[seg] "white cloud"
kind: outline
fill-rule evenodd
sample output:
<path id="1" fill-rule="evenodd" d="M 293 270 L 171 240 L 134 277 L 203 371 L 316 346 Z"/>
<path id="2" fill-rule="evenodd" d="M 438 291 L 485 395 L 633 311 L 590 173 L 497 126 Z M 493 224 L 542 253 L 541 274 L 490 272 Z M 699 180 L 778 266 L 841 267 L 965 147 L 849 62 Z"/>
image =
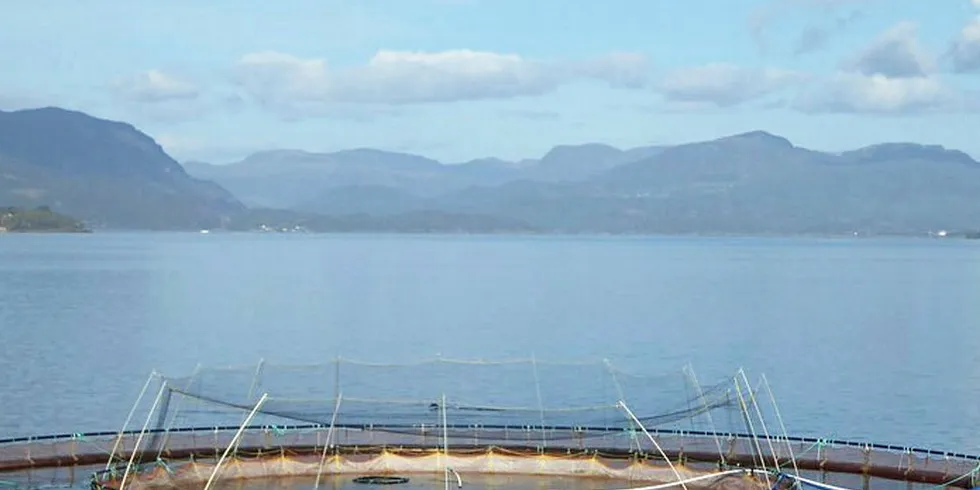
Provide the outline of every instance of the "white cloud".
<path id="1" fill-rule="evenodd" d="M 980 17 L 977 17 L 965 26 L 951 44 L 947 53 L 952 62 L 954 71 L 964 73 L 980 72 Z M 980 9 L 980 0 L 973 0 L 974 5 Z"/>
<path id="2" fill-rule="evenodd" d="M 248 96 L 263 106 L 276 109 L 286 113 L 293 113 L 309 104 L 320 104 L 328 96 L 331 85 L 325 61 L 317 59 L 302 59 L 288 54 L 270 51 L 246 54 L 239 61 L 236 67 L 236 81 Z"/>
<path id="3" fill-rule="evenodd" d="M 157 69 L 150 69 L 115 81 L 112 86 L 116 91 L 117 95 L 129 101 L 143 103 L 152 103 L 168 101 L 178 99 L 192 99 L 198 96 L 199 92 L 196 86 L 185 80 Z"/>
<path id="4" fill-rule="evenodd" d="M 922 77 L 935 70 L 935 63 L 931 56 L 922 48 L 918 41 L 916 24 L 909 22 L 901 22 L 883 33 L 867 47 L 859 53 L 857 57 L 844 67 L 849 70 L 857 71 L 866 75 L 882 75 L 888 77 Z"/>
<path id="5" fill-rule="evenodd" d="M 887 115 L 942 111 L 952 111 L 964 109 L 962 96 L 946 85 L 937 77 L 907 77 L 893 78 L 881 74 L 867 75 L 856 73 L 839 73 L 814 91 L 803 95 L 796 102 L 796 107 L 807 112 L 869 113 Z"/>
<path id="6" fill-rule="evenodd" d="M 565 79 L 560 70 L 541 63 L 525 60 L 518 55 L 462 50 L 435 53 L 387 51 L 379 51 L 366 66 L 337 77 L 336 91 L 338 98 L 346 101 L 391 103 L 440 102 L 538 95 L 554 90 Z"/>
<path id="7" fill-rule="evenodd" d="M 885 31 L 851 61 L 842 65 L 842 71 L 797 97 L 793 105 L 798 109 L 807 112 L 863 113 L 883 115 L 900 115 L 933 112 L 971 112 L 978 109 L 978 105 L 969 94 L 949 84 L 937 74 L 935 60 L 919 43 L 915 23 L 902 22 Z"/>
<path id="8" fill-rule="evenodd" d="M 265 106 L 291 114 L 313 114 L 329 112 L 336 104 L 392 104 L 433 103 L 540 95 L 554 90 L 561 85 L 579 79 L 600 80 L 615 86 L 636 87 L 644 85 L 648 63 L 643 55 L 619 53 L 596 59 L 576 62 L 552 63 L 526 59 L 518 55 L 466 50 L 454 50 L 439 52 L 420 52 L 380 50 L 365 65 L 342 69 L 331 69 L 324 59 L 306 59 L 283 53 L 269 51 L 247 54 L 236 64 L 236 80 L 245 93 Z"/>
<path id="9" fill-rule="evenodd" d="M 659 90 L 668 101 L 698 104 L 708 103 L 721 107 L 732 106 L 772 94 L 801 82 L 805 77 L 796 72 L 769 68 L 761 69 L 742 67 L 733 64 L 718 63 L 701 66 L 681 68 L 668 73 L 659 83 Z"/>
<path id="10" fill-rule="evenodd" d="M 126 112 L 126 118 L 144 121 L 149 120 L 160 122 L 176 122 L 200 118 L 211 112 L 220 111 L 227 113 L 241 109 L 242 101 L 237 95 L 220 88 L 203 93 L 197 86 L 186 80 L 159 70 L 149 70 L 129 77 L 117 80 L 112 84 L 113 96 L 124 103 L 119 107 Z"/>

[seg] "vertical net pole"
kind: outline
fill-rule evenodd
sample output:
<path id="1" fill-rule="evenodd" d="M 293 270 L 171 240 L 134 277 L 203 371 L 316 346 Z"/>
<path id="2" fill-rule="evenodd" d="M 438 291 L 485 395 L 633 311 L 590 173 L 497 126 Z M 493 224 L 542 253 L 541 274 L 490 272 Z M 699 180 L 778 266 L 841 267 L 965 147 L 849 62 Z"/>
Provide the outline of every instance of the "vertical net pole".
<path id="1" fill-rule="evenodd" d="M 164 450 L 170 442 L 170 430 L 177 421 L 177 417 L 180 413 L 181 406 L 182 406 L 187 395 L 197 378 L 197 376 L 201 371 L 201 364 L 198 363 L 186 384 L 183 392 L 177 391 L 181 396 L 174 405 L 174 413 L 170 415 L 170 420 L 163 432 L 163 441 L 160 445 L 160 451 L 157 452 L 157 458 L 163 455 Z"/>
<path id="2" fill-rule="evenodd" d="M 341 358 L 338 354 L 335 359 L 334 374 L 334 398 L 339 400 L 341 391 L 341 374 L 340 370 L 341 362 Z"/>
<path id="3" fill-rule="evenodd" d="M 447 412 L 446 397 L 443 392 L 441 399 L 442 414 L 443 434 L 444 470 L 444 478 L 445 490 L 449 490 L 449 457 L 448 434 Z"/>
<path id="4" fill-rule="evenodd" d="M 106 465 L 105 470 L 109 470 L 114 462 L 115 455 L 118 450 L 130 422 L 134 415 L 136 410 L 145 394 L 153 379 L 159 375 L 153 370 L 144 384 L 137 398 L 127 416 L 124 423 L 117 436 L 116 441 L 111 451 Z"/>
<path id="5" fill-rule="evenodd" d="M 725 458 L 720 439 L 716 430 L 710 410 L 702 388 L 691 364 L 688 364 L 684 369 L 690 380 L 698 396 L 701 401 L 717 448 L 722 466 L 726 465 L 726 458 Z"/>
<path id="6" fill-rule="evenodd" d="M 203 490 L 209 490 L 219 472 L 222 465 L 227 458 L 233 447 L 237 445 L 243 433 L 252 419 L 266 401 L 269 394 L 263 394 L 237 431 L 232 440 L 216 464 Z"/>
<path id="7" fill-rule="evenodd" d="M 338 395 L 336 401 L 334 410 L 328 430 L 318 469 L 314 490 L 318 489 L 320 484 L 321 476 L 325 463 L 328 451 L 328 449 L 333 447 L 332 440 L 333 432 L 338 414 L 342 399 L 342 395 Z"/>
<path id="8" fill-rule="evenodd" d="M 640 420 L 634 414 L 624 401 L 620 400 L 618 403 L 619 407 L 625 411 L 627 415 L 642 431 L 664 459 L 674 474 L 677 479 L 677 483 L 685 490 L 688 490 L 684 480 L 663 449 L 647 430 Z"/>
<path id="9" fill-rule="evenodd" d="M 762 375 L 762 382 L 767 392 L 782 433 L 788 450 L 793 467 L 795 476 L 799 477 L 799 470 L 792 446 L 792 445 L 789 439 L 789 435 L 772 391 L 764 372 Z"/>
<path id="10" fill-rule="evenodd" d="M 182 396 L 180 396 L 175 404 L 174 410 L 167 423 L 164 432 L 163 440 L 157 455 L 158 458 L 161 457 L 163 452 L 169 443 L 170 436 L 170 432 L 178 418 L 183 402 L 202 368 L 202 364 L 198 363 L 187 382 L 183 391 L 175 391 Z"/>
<path id="11" fill-rule="evenodd" d="M 259 380 L 263 370 L 265 362 L 264 358 L 260 358 L 255 371 L 253 375 L 252 381 L 249 388 L 246 400 L 250 403 L 252 399 L 258 386 Z"/>
<path id="12" fill-rule="evenodd" d="M 260 359 L 257 365 L 247 394 L 246 403 L 251 403 L 253 397 L 255 392 L 254 391 L 261 383 L 260 378 L 264 369 L 265 363 L 264 357 Z M 239 448 L 240 441 L 236 441 L 231 444 L 232 448 L 232 456 L 237 458 L 237 452 Z M 251 418 L 251 414 L 247 414 L 245 419 L 243 419 L 243 425 L 247 426 L 248 422 Z M 271 442 L 267 438 L 266 444 L 272 446 Z M 281 439 L 278 443 L 282 444 Z"/>
<path id="13" fill-rule="evenodd" d="M 684 384 L 684 394 L 687 406 L 687 410 L 689 414 L 692 413 L 692 401 L 690 395 L 688 391 L 690 385 L 686 382 L 682 384 Z M 692 431 L 696 429 L 694 422 L 694 417 L 689 417 L 688 420 L 690 427 Z"/>
<path id="14" fill-rule="evenodd" d="M 603 359 L 603 363 L 612 380 L 618 396 L 618 400 L 622 403 L 625 403 L 626 398 L 622 387 L 617 378 L 615 369 L 608 359 Z M 630 426 L 630 438 L 631 450 L 634 443 L 637 450 L 640 450 L 640 443 L 636 431 L 636 427 L 632 420 L 628 419 L 627 421 Z"/>
<path id="15" fill-rule="evenodd" d="M 139 452 L 139 448 L 154 413 L 165 392 L 168 388 L 166 381 L 164 381 L 152 405 L 137 439 L 133 450 L 127 463 L 123 478 L 120 483 L 119 490 L 123 490 L 136 457 Z"/>
<path id="16" fill-rule="evenodd" d="M 161 430 L 165 425 L 169 411 L 169 407 L 172 396 L 173 390 L 166 382 L 165 384 L 167 387 L 163 400 L 158 411 L 156 423 L 152 431 L 153 434 L 150 441 L 147 446 L 146 451 L 152 451 L 156 448 L 161 438 Z M 158 456 L 163 452 L 163 445 L 159 445 Z"/>
<path id="17" fill-rule="evenodd" d="M 755 390 L 752 389 L 745 373 L 743 369 L 738 369 L 747 388 L 750 400 L 755 409 L 756 414 L 759 420 L 774 462 L 774 470 L 778 471 L 780 466 L 776 452 L 773 445 L 771 437 L 768 430 L 767 425 L 763 416 L 755 395 Z"/>
<path id="18" fill-rule="evenodd" d="M 547 449 L 547 433 L 545 427 L 544 409 L 539 377 L 537 366 L 536 358 L 534 354 L 532 354 L 531 362 L 532 364 L 532 369 L 534 378 L 537 402 L 539 410 L 542 449 Z"/>
<path id="19" fill-rule="evenodd" d="M 756 433 L 744 398 L 740 386 L 740 382 L 737 375 L 733 378 L 736 391 L 739 400 L 742 413 L 756 450 L 756 453 L 759 457 L 759 461 L 763 470 L 766 480 L 767 486 L 771 487 L 768 471 L 758 438 Z"/>

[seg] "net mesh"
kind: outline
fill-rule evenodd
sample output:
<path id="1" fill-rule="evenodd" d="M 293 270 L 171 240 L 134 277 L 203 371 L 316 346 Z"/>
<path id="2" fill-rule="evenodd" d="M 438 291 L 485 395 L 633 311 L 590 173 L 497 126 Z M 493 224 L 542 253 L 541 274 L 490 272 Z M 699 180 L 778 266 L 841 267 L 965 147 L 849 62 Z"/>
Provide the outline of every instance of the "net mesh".
<path id="1" fill-rule="evenodd" d="M 253 423 L 261 425 L 294 424 L 401 426 L 442 425 L 443 399 L 447 423 L 455 427 L 595 427 L 624 428 L 631 425 L 617 404 L 621 400 L 636 408 L 638 418 L 648 427 L 679 426 L 694 430 L 710 430 L 703 415 L 708 411 L 730 412 L 713 420 L 712 428 L 724 430 L 739 419 L 730 379 L 697 388 L 684 373 L 658 376 L 646 376 L 626 373 L 605 362 L 583 363 L 546 363 L 531 359 L 500 362 L 437 360 L 407 365 L 372 364 L 343 360 L 315 365 L 293 366 L 262 363 L 252 367 L 200 369 L 191 376 L 165 379 L 169 396 L 156 428 L 189 426 L 232 425 L 241 422 L 243 411 L 251 408 L 264 393 L 268 395 Z"/>
<path id="2" fill-rule="evenodd" d="M 134 467 L 127 462 L 124 477 L 114 474 L 104 481 L 120 484 L 133 472 L 131 484 L 201 483 L 204 473 L 222 479 L 261 476 L 300 476 L 325 473 L 429 472 L 453 469 L 466 472 L 585 476 L 650 481 L 674 481 L 717 469 L 696 470 L 679 462 L 671 463 L 647 430 L 730 431 L 745 430 L 745 401 L 730 377 L 701 385 L 688 370 L 653 376 L 624 372 L 608 362 L 542 362 L 533 358 L 493 362 L 439 359 L 411 364 L 373 364 L 340 359 L 315 365 L 281 365 L 263 362 L 246 367 L 202 368 L 185 377 L 160 377 L 162 385 L 146 419 L 146 441 L 135 440 L 129 453 L 145 464 Z M 177 466 L 157 462 L 182 460 Z M 214 427 L 212 436 L 203 435 L 208 427 Z M 707 445 L 694 450 L 716 451 Z M 683 460 L 684 447 L 675 456 Z M 279 455 L 267 450 L 278 446 Z M 228 466 L 220 467 L 227 456 Z"/>
<path id="3" fill-rule="evenodd" d="M 766 479 L 791 473 L 811 479 L 796 487 L 813 490 L 836 490 L 819 484 L 834 481 L 855 488 L 874 488 L 884 480 L 970 488 L 980 484 L 980 456 L 844 440 L 788 437 L 764 376 L 752 387 L 743 372 L 701 385 L 689 370 L 655 377 L 624 372 L 607 363 L 547 363 L 532 359 L 498 362 L 439 360 L 407 365 L 368 364 L 339 359 L 328 363 L 292 366 L 265 363 L 235 368 L 201 368 L 184 377 L 150 376 L 122 431 L 54 435 L 0 440 L 0 472 L 68 467 L 96 464 L 106 466 L 92 477 L 93 488 L 165 487 L 207 489 L 206 479 L 224 484 L 259 477 L 296 478 L 373 473 L 447 473 L 449 468 L 465 474 L 553 475 L 638 480 L 646 489 L 690 477 L 689 487 L 757 488 Z M 756 478 L 724 476 L 735 467 L 757 470 Z"/>
<path id="4" fill-rule="evenodd" d="M 449 456 L 436 452 L 409 452 L 389 450 L 359 455 L 332 455 L 322 461 L 315 458 L 292 455 L 273 455 L 260 458 L 239 457 L 222 465 L 215 475 L 222 481 L 264 478 L 307 478 L 311 487 L 315 477 L 320 474 L 343 475 L 417 475 L 425 473 L 438 473 L 448 466 L 458 474 L 469 475 L 501 474 L 506 475 L 568 476 L 609 479 L 620 481 L 620 485 L 626 486 L 633 482 L 655 482 L 672 481 L 676 479 L 675 471 L 662 464 L 637 461 L 626 463 L 616 459 L 607 459 L 595 454 L 575 454 L 563 456 L 522 454 L 498 449 L 467 453 L 459 452 Z M 127 488 L 200 488 L 200 483 L 208 481 L 215 472 L 216 463 L 207 461 L 194 461 L 175 466 L 157 463 L 144 470 L 138 479 L 133 479 Z M 758 480 L 743 475 L 727 474 L 714 477 L 706 471 L 682 467 L 676 470 L 684 480 L 705 478 L 691 482 L 688 488 L 722 490 L 766 490 L 767 486 Z M 451 488 L 458 488 L 454 481 Z"/>

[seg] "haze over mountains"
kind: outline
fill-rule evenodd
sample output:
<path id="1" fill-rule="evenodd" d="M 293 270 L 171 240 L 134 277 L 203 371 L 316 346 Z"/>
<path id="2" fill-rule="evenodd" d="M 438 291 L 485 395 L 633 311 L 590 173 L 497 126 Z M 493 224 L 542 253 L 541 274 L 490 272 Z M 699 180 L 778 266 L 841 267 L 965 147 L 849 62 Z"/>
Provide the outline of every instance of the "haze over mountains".
<path id="1" fill-rule="evenodd" d="M 312 153 L 299 150 L 275 150 L 256 153 L 235 164 L 215 165 L 190 161 L 184 165 L 188 172 L 198 177 L 217 181 L 249 205 L 282 208 L 296 208 L 332 212 L 337 188 L 342 194 L 351 191 L 364 194 L 360 201 L 370 201 L 377 191 L 394 199 L 400 195 L 408 199 L 433 197 L 475 186 L 494 186 L 517 180 L 530 180 L 544 182 L 575 182 L 585 180 L 612 168 L 660 152 L 659 147 L 647 147 L 624 151 L 602 144 L 584 144 L 575 146 L 565 145 L 555 147 L 540 159 L 510 162 L 494 158 L 485 158 L 458 164 L 445 164 L 422 156 L 371 149 L 357 149 L 328 153 Z M 330 202 L 320 203 L 321 198 Z"/>
<path id="2" fill-rule="evenodd" d="M 422 156 L 370 149 L 357 149 L 328 153 L 281 150 L 258 152 L 234 164 L 176 163 L 154 140 L 128 124 L 102 120 L 81 113 L 52 108 L 0 113 L 0 206 L 47 205 L 98 226 L 141 229 L 253 228 L 262 224 L 300 226 L 321 231 L 525 231 L 548 232 L 793 234 L 806 233 L 879 233 L 920 234 L 938 230 L 974 230 L 980 228 L 980 164 L 961 151 L 909 143 L 887 143 L 836 154 L 800 148 L 780 136 L 758 131 L 690 144 L 620 149 L 598 143 L 555 147 L 540 159 L 512 162 L 489 158 L 448 165 Z"/>
<path id="3" fill-rule="evenodd" d="M 187 164 L 190 174 L 218 182 L 248 204 L 335 215 L 364 214 L 381 216 L 420 211 L 435 211 L 492 216 L 519 221 L 537 230 L 571 232 L 648 233 L 925 233 L 942 229 L 957 230 L 980 228 L 980 165 L 965 153 L 940 147 L 907 143 L 887 143 L 836 154 L 800 148 L 780 136 L 758 131 L 695 143 L 623 150 L 600 144 L 555 147 L 539 160 L 509 162 L 488 158 L 449 166 L 420 156 L 365 149 L 323 154 L 286 150 L 257 153 L 238 163 L 225 165 Z"/>

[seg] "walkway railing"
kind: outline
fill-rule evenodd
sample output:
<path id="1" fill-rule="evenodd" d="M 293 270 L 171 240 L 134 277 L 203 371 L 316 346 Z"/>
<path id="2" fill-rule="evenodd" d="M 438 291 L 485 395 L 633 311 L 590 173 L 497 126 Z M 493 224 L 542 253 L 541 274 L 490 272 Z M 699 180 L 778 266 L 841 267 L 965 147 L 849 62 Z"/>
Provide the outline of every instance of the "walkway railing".
<path id="1" fill-rule="evenodd" d="M 805 437 L 768 437 L 749 434 L 675 430 L 650 430 L 670 459 L 684 463 L 794 470 L 793 461 L 799 470 L 849 474 L 941 485 L 962 476 L 955 484 L 968 488 L 980 484 L 976 474 L 980 456 L 922 448 Z M 450 426 L 446 428 L 450 448 L 500 447 L 545 453 L 577 451 L 595 451 L 609 457 L 656 459 L 643 436 L 622 428 L 608 427 Z M 128 431 L 121 434 L 117 432 L 97 432 L 0 439 L 0 472 L 70 466 L 105 465 L 114 446 L 118 445 L 117 458 L 129 458 L 135 447 L 139 431 Z M 158 459 L 217 458 L 231 441 L 238 426 L 177 428 L 147 431 L 136 461 L 154 461 Z M 438 425 L 338 425 L 334 427 L 333 441 L 337 446 L 367 451 L 376 448 L 442 447 L 443 427 Z M 319 425 L 261 426 L 249 426 L 237 446 L 244 452 L 320 452 L 326 442 L 328 427 Z"/>

